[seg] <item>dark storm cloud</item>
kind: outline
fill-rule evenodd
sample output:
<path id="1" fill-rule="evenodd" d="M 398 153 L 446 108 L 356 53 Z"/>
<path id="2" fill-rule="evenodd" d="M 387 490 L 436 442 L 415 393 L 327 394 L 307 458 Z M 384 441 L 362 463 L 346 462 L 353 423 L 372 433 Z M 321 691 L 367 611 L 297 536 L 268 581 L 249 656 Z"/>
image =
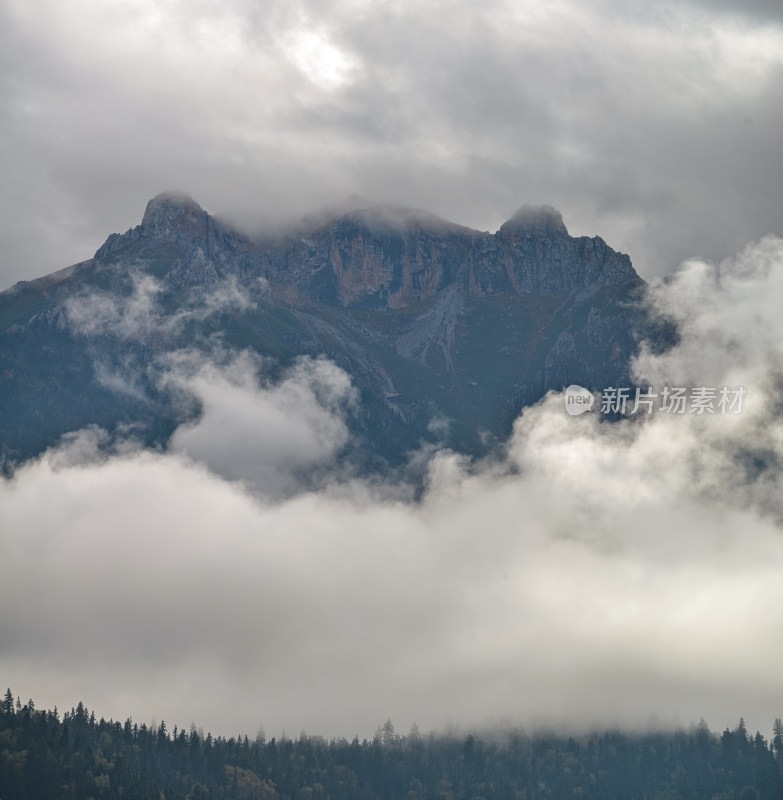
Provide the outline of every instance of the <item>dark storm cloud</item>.
<path id="1" fill-rule="evenodd" d="M 326 4 L 193 4 L 129 2 L 106 5 L 87 0 L 64 7 L 48 0 L 27 4 L 8 0 L 2 6 L 2 145 L 3 283 L 33 277 L 90 256 L 108 233 L 137 224 L 146 200 L 164 188 L 182 188 L 213 212 L 226 212 L 246 226 L 293 216 L 352 193 L 425 208 L 463 224 L 494 230 L 525 201 L 558 205 L 574 233 L 604 236 L 616 248 L 628 251 L 643 275 L 662 274 L 690 255 L 720 257 L 749 240 L 780 229 L 778 184 L 772 164 L 781 162 L 781 28 L 760 3 L 745 17 L 708 4 L 639 6 L 616 3 L 368 4 L 342 0 Z"/>

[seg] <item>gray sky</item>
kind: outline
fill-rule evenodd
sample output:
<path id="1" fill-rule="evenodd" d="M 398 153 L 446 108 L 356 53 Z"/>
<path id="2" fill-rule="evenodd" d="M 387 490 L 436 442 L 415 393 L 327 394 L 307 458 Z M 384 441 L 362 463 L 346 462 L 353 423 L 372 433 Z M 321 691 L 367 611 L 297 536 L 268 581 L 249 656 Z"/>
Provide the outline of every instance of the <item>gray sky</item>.
<path id="1" fill-rule="evenodd" d="M 128 0 L 109 4 L 93 0 L 1 0 L 0 5 L 0 215 L 0 285 L 31 278 L 91 256 L 107 235 L 139 223 L 146 200 L 165 189 L 187 190 L 210 212 L 227 214 L 249 226 L 295 216 L 355 192 L 371 198 L 417 206 L 475 228 L 494 230 L 523 203 L 551 203 L 560 209 L 572 233 L 603 236 L 613 247 L 628 252 L 642 276 L 669 273 L 686 256 L 724 257 L 758 236 L 781 231 L 780 201 L 783 29 L 777 4 L 712 2 L 677 3 L 577 2 L 370 2 L 342 0 L 279 3 Z"/>
<path id="2" fill-rule="evenodd" d="M 634 725 L 705 720 L 716 730 L 744 718 L 767 733 L 780 707 L 783 486 L 777 473 L 754 474 L 751 466 L 783 461 L 779 395 L 782 349 L 783 243 L 768 237 L 718 268 L 693 260 L 651 294 L 651 302 L 681 323 L 684 339 L 667 357 L 642 356 L 638 374 L 655 385 L 744 385 L 748 401 L 740 416 L 650 418 L 645 424 L 598 425 L 595 414 L 569 418 L 558 396 L 524 413 L 500 463 L 470 468 L 450 453 L 430 454 L 430 485 L 421 504 L 411 502 L 404 487 L 342 479 L 283 499 L 305 470 L 328 475 L 357 398 L 344 374 L 329 364 L 300 363 L 275 386 L 254 379 L 251 356 L 217 352 L 207 361 L 179 352 L 164 365 L 164 377 L 203 401 L 205 416 L 175 433 L 168 454 L 139 452 L 131 441 L 107 457 L 98 431 L 83 430 L 0 486 L 3 576 L 0 586 L 0 680 L 41 705 L 68 707 L 81 699 L 105 716 L 200 726 L 228 735 L 255 730 L 368 735 L 389 716 L 400 729 L 496 721 Z M 351 193 L 425 208 L 460 223 L 494 230 L 523 203 L 552 203 L 575 234 L 600 234 L 649 278 L 672 271 L 687 256 L 724 257 L 769 232 L 779 233 L 783 36 L 779 9 L 749 2 L 740 15 L 726 3 L 468 3 L 4 2 L 0 6 L 2 284 L 8 285 L 89 257 L 108 234 L 139 223 L 147 199 L 164 189 L 188 190 L 206 208 L 254 226 L 299 214 Z M 158 319 L 156 285 L 141 282 L 125 306 L 106 296 L 67 309 L 79 334 L 89 338 L 98 319 L 119 336 L 138 319 Z M 235 286 L 213 301 L 241 308 L 246 300 Z M 125 376 L 104 374 L 106 382 L 121 389 Z"/>

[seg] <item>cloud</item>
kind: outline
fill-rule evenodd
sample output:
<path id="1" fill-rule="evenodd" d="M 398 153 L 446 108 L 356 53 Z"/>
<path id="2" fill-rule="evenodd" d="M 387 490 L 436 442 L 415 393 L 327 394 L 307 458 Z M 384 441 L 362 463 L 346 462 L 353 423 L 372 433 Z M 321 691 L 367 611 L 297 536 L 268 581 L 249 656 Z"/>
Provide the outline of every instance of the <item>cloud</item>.
<path id="1" fill-rule="evenodd" d="M 352 193 L 427 209 L 460 223 L 494 230 L 524 202 L 557 205 L 574 233 L 603 236 L 613 247 L 628 252 L 644 277 L 667 273 L 687 255 L 721 258 L 751 239 L 779 230 L 779 186 L 770 164 L 781 162 L 780 76 L 783 29 L 777 12 L 759 1 L 742 14 L 722 3 L 658 4 L 653 8 L 616 2 L 525 4 L 510 2 L 369 4 L 349 1 L 251 4 L 240 0 L 222 4 L 75 1 L 66 7 L 51 0 L 24 3 L 8 0 L 0 7 L 0 81 L 3 185 L 0 198 L 3 286 L 88 258 L 108 235 L 137 223 L 147 200 L 165 188 L 187 190 L 212 212 L 224 212 L 246 227 L 286 220 Z"/>
<path id="2" fill-rule="evenodd" d="M 690 483 L 701 486 L 718 500 L 749 505 L 760 512 L 783 521 L 780 479 L 782 429 L 781 392 L 783 385 L 783 331 L 776 305 L 783 292 L 783 239 L 770 236 L 746 247 L 739 255 L 717 264 L 695 260 L 686 263 L 671 281 L 659 284 L 649 296 L 656 311 L 676 324 L 681 338 L 676 349 L 657 356 L 644 347 L 634 367 L 639 380 L 655 385 L 720 386 L 743 387 L 746 394 L 741 415 L 691 417 L 686 425 L 671 424 L 677 431 L 676 437 L 665 445 L 674 460 L 679 446 L 690 462 Z"/>
<path id="3" fill-rule="evenodd" d="M 85 288 L 67 298 L 62 309 L 70 329 L 77 335 L 88 337 L 110 335 L 121 339 L 142 341 L 154 336 L 172 337 L 181 331 L 186 321 L 203 321 L 216 313 L 241 312 L 257 307 L 251 295 L 262 296 L 266 294 L 267 282 L 259 277 L 249 286 L 240 285 L 234 276 L 230 276 L 209 287 L 194 287 L 184 297 L 176 312 L 169 312 L 161 306 L 160 299 L 169 287 L 143 271 L 144 264 L 140 269 L 131 271 L 128 278 L 130 293 L 123 295 L 117 292 Z"/>
<path id="4" fill-rule="evenodd" d="M 202 321 L 215 314 L 256 308 L 256 302 L 250 298 L 266 293 L 266 281 L 260 280 L 249 287 L 240 285 L 234 277 L 209 286 L 192 288 L 175 311 L 168 311 L 162 301 L 168 286 L 141 271 L 130 273 L 128 295 L 88 288 L 64 301 L 63 313 L 69 329 L 82 338 L 113 336 L 125 342 L 150 346 L 150 354 L 141 362 L 130 352 L 121 353 L 112 363 L 99 359 L 95 365 L 97 379 L 109 389 L 151 402 L 149 387 L 164 390 L 180 407 L 182 419 L 189 420 L 178 427 L 167 444 L 170 450 L 203 462 L 225 479 L 246 481 L 260 496 L 277 497 L 288 494 L 319 478 L 320 470 L 335 469 L 336 458 L 350 439 L 345 417 L 357 409 L 359 395 L 345 372 L 327 360 L 301 357 L 273 381 L 274 363 L 250 351 L 235 352 L 225 348 L 217 335 L 187 347 L 178 346 L 187 321 Z M 64 442 L 66 454 L 81 448 L 79 437 Z M 116 446 L 117 440 L 104 437 L 103 448 Z M 90 431 L 86 442 L 93 446 L 95 431 Z"/>
<path id="5" fill-rule="evenodd" d="M 88 336 L 111 334 L 124 339 L 146 337 L 153 328 L 159 327 L 159 314 L 157 299 L 162 290 L 160 283 L 149 275 L 139 273 L 132 276 L 133 290 L 130 297 L 122 297 L 112 292 L 86 290 L 67 299 L 64 308 L 66 318 L 72 330 L 79 335 Z"/>
<path id="6" fill-rule="evenodd" d="M 273 385 L 259 386 L 258 377 L 264 370 L 260 359 L 247 351 L 232 357 L 225 363 L 205 362 L 203 354 L 191 351 L 175 353 L 165 361 L 164 383 L 195 399 L 202 410 L 197 420 L 178 427 L 169 443 L 170 449 L 207 464 L 214 472 L 230 480 L 245 480 L 263 496 L 276 496 L 294 491 L 324 465 L 334 466 L 335 458 L 349 439 L 348 429 L 343 418 L 358 403 L 358 393 L 345 372 L 326 360 L 300 359 Z"/>
<path id="7" fill-rule="evenodd" d="M 336 479 L 290 494 L 290 480 L 304 464 L 330 464 L 343 439 L 353 395 L 343 373 L 324 362 L 302 362 L 275 382 L 264 381 L 257 362 L 244 353 L 206 362 L 181 353 L 169 364 L 170 375 L 204 404 L 198 423 L 178 429 L 168 453 L 112 448 L 99 430 L 83 431 L 0 484 L 0 528 L 3 532 L 4 579 L 0 586 L 0 675 L 18 693 L 61 708 L 82 699 L 105 716 L 197 724 L 228 735 L 256 730 L 368 735 L 389 716 L 401 730 L 414 721 L 423 727 L 496 721 L 559 724 L 575 729 L 604 724 L 687 724 L 703 717 L 718 730 L 744 716 L 750 727 L 767 731 L 778 710 L 783 558 L 778 460 L 781 452 L 779 297 L 783 292 L 783 241 L 767 237 L 721 265 L 693 261 L 650 290 L 649 303 L 680 326 L 680 343 L 662 355 L 644 351 L 636 370 L 656 385 L 741 384 L 748 390 L 741 414 L 649 414 L 607 424 L 596 412 L 566 415 L 562 396 L 553 394 L 521 414 L 502 458 L 476 465 L 449 451 L 430 453 L 425 490 L 417 502 L 398 488 L 335 474 Z M 284 492 L 275 499 L 256 490 L 281 478 Z"/>

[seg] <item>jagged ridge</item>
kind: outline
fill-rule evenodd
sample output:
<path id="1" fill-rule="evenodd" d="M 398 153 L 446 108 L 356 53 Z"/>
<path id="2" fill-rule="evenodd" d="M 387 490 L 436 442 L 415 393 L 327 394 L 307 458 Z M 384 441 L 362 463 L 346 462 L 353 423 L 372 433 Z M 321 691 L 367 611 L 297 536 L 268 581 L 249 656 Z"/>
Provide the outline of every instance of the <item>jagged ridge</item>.
<path id="1" fill-rule="evenodd" d="M 431 419 L 451 420 L 446 444 L 468 452 L 482 452 L 495 437 L 504 438 L 522 407 L 572 382 L 599 389 L 611 385 L 629 385 L 628 364 L 636 346 L 635 331 L 640 317 L 634 298 L 643 284 L 626 255 L 615 252 L 599 237 L 570 237 L 559 212 L 548 206 L 524 206 L 494 234 L 472 230 L 415 209 L 378 205 L 355 198 L 339 211 L 309 217 L 295 232 L 253 239 L 207 213 L 187 195 L 166 192 L 148 202 L 141 224 L 122 234 L 112 234 L 91 259 L 43 279 L 20 284 L 0 296 L 0 440 L 7 458 L 23 458 L 41 451 L 65 432 L 94 423 L 110 430 L 119 425 L 137 424 L 149 443 L 162 446 L 182 418 L 182 407 L 150 378 L 149 366 L 179 348 L 210 350 L 216 333 L 222 347 L 252 350 L 281 367 L 302 356 L 325 356 L 347 371 L 362 395 L 362 412 L 352 423 L 365 451 L 397 462 L 429 436 Z M 239 292 L 245 300 L 228 306 L 215 300 Z M 83 304 L 97 292 L 99 314 Z M 74 298 L 82 305 L 82 317 L 73 316 Z M 130 394 L 115 387 L 122 383 L 135 387 Z M 118 312 L 107 323 L 106 308 Z M 139 297 L 139 286 L 153 293 Z M 130 303 L 134 315 L 120 311 Z M 122 379 L 106 383 L 110 373 Z"/>
<path id="2" fill-rule="evenodd" d="M 465 297 L 485 297 L 509 292 L 550 294 L 603 286 L 617 286 L 641 282 L 627 255 L 615 252 L 599 237 L 570 237 L 560 214 L 550 206 L 524 206 L 494 234 L 476 231 L 447 221 L 423 211 L 401 207 L 357 203 L 358 207 L 320 223 L 305 234 L 253 241 L 211 218 L 188 194 L 166 192 L 149 201 L 141 225 L 121 236 L 112 235 L 94 256 L 100 261 L 138 239 L 177 243 L 187 248 L 184 258 L 199 267 L 197 282 L 204 282 L 203 272 L 210 272 L 214 281 L 220 273 L 260 276 L 276 284 L 291 286 L 308 298 L 328 305 L 376 310 L 405 307 L 421 303 L 453 283 Z M 179 282 L 187 281 L 187 272 L 180 269 Z"/>

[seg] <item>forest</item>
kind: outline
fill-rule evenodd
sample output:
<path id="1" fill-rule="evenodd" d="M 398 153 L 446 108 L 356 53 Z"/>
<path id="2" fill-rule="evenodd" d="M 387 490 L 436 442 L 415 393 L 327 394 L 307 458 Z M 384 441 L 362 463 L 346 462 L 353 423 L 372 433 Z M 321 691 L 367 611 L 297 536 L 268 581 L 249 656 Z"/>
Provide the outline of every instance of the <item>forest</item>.
<path id="1" fill-rule="evenodd" d="M 703 721 L 688 730 L 640 733 L 610 730 L 581 735 L 525 731 L 520 728 L 468 733 L 420 733 L 415 725 L 407 735 L 398 734 L 388 719 L 370 740 L 329 739 L 302 734 L 297 738 L 219 737 L 197 730 L 168 729 L 165 723 L 150 725 L 99 719 L 81 703 L 66 713 L 37 709 L 32 699 L 23 705 L 8 689 L 0 709 L 0 800 L 210 800 L 541 800 L 781 800 L 783 796 L 783 722 L 775 720 L 772 740 L 749 733 L 742 718 L 735 729 L 713 733 Z"/>

